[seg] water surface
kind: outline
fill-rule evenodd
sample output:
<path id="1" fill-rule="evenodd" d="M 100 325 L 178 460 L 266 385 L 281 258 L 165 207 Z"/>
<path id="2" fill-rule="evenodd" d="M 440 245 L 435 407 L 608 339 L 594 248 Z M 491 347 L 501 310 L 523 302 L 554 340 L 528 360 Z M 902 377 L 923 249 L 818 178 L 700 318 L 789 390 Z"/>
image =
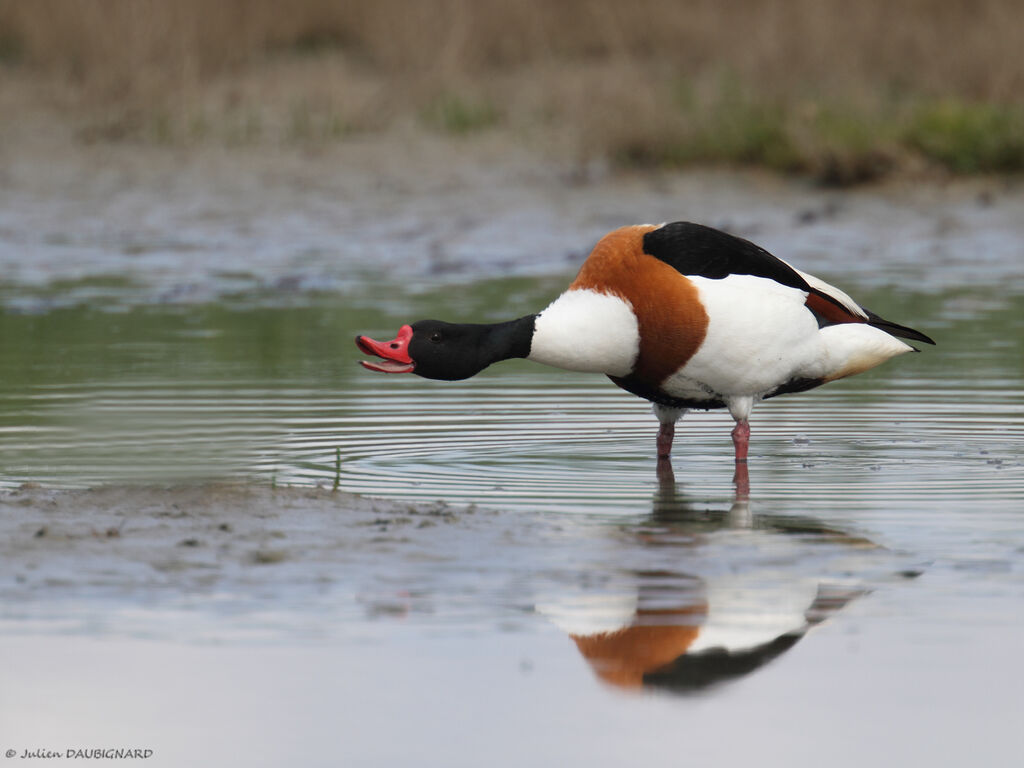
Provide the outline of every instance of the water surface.
<path id="1" fill-rule="evenodd" d="M 113 197 L 105 212 L 118 226 L 62 227 L 27 204 L 5 209 L 0 258 L 22 265 L 5 276 L 0 334 L 0 477 L 5 541 L 0 637 L 5 666 L 0 704 L 4 735 L 15 749 L 128 742 L 154 748 L 156 763 L 276 764 L 445 765 L 587 763 L 827 765 L 1018 765 L 1024 589 L 1024 256 L 999 203 L 921 206 L 852 197 L 809 228 L 767 203 L 739 223 L 803 267 L 841 285 L 874 311 L 931 333 L 940 343 L 851 380 L 761 404 L 753 414 L 749 500 L 734 492 L 728 415 L 692 412 L 678 427 L 673 482 L 655 475 L 653 418 L 646 404 L 600 379 L 511 361 L 459 384 L 373 374 L 358 367 L 354 333 L 388 337 L 403 323 L 424 317 L 485 321 L 516 317 L 544 306 L 567 283 L 586 237 L 608 223 L 601 216 L 571 218 L 557 236 L 529 238 L 556 225 L 542 207 L 471 206 L 459 238 L 431 251 L 424 210 L 410 209 L 386 224 L 346 211 L 351 236 L 342 249 L 319 206 L 213 237 L 227 213 L 208 200 L 187 207 L 188 189 L 174 189 L 144 226 L 130 226 L 131 197 Z M 661 195 L 634 188 L 625 208 L 668 208 Z M 202 491 L 179 484 L 239 479 L 249 491 Z M 591 190 L 591 210 L 616 210 L 609 190 Z M 201 255 L 224 249 L 230 256 L 215 269 Z M 369 269 L 366 253 L 391 253 Z M 14 245 L 37 254 L 21 264 Z M 345 491 L 385 500 L 357 503 Z M 71 205 L 70 225 L 86 217 Z"/>

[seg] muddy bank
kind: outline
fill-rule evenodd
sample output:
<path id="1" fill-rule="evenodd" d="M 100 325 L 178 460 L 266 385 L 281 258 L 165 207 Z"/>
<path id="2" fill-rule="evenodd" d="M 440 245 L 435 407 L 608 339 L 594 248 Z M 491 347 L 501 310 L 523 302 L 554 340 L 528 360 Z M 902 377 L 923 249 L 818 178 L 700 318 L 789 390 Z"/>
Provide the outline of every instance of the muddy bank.
<path id="1" fill-rule="evenodd" d="M 0 494 L 0 551 L 7 599 L 29 598 L 38 593 L 180 591 L 222 589 L 231 584 L 284 584 L 330 579 L 331 569 L 392 550 L 396 543 L 408 542 L 411 530 L 421 547 L 429 548 L 433 539 L 455 524 L 464 527 L 472 515 L 495 515 L 441 504 L 413 504 L 369 499 L 321 488 L 275 488 L 253 485 L 220 484 L 171 487 L 105 487 L 92 490 L 60 491 L 30 485 Z"/>
<path id="2" fill-rule="evenodd" d="M 742 584 L 771 608 L 780 584 L 813 594 L 822 583 L 858 584 L 893 578 L 904 561 L 855 532 L 810 518 L 752 514 L 747 503 L 693 503 L 665 487 L 649 514 L 576 515 L 374 500 L 318 488 L 212 485 L 185 487 L 110 487 L 85 491 L 53 491 L 29 486 L 0 495 L 0 594 L 2 623 L 10 632 L 53 631 L 188 639 L 265 637 L 302 639 L 370 632 L 377 619 L 403 619 L 418 625 L 507 631 L 541 614 L 581 621 L 598 607 L 616 617 L 619 603 L 629 604 L 650 590 L 686 604 L 703 601 L 707 585 Z M 747 553 L 741 562 L 727 563 L 720 558 L 739 547 Z M 790 577 L 781 583 L 776 576 L 782 562 Z"/>
<path id="3" fill-rule="evenodd" d="M 266 637 L 313 637 L 362 631 L 376 618 L 441 615 L 445 622 L 462 623 L 503 611 L 500 606 L 530 600 L 514 585 L 524 557 L 535 563 L 546 560 L 545 548 L 561 529 L 557 521 L 530 514 L 508 514 L 471 507 L 372 500 L 323 488 L 277 488 L 221 484 L 183 487 L 109 487 L 76 492 L 26 487 L 0 495 L 0 596 L 3 624 L 10 632 L 55 631 L 187 639 Z"/>

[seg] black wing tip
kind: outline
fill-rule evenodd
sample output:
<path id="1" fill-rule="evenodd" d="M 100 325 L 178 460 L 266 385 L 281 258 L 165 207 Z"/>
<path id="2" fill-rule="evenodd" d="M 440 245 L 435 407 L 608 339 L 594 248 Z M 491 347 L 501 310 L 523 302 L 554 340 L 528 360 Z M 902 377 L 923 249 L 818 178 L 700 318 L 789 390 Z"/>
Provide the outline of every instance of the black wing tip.
<path id="1" fill-rule="evenodd" d="M 921 332 L 910 328 L 889 323 L 882 324 L 870 323 L 873 325 L 895 336 L 932 345 L 936 345 L 936 343 L 932 338 Z"/>
<path id="2" fill-rule="evenodd" d="M 936 345 L 936 343 L 932 338 L 921 332 L 911 328 L 888 322 L 882 322 L 868 321 L 870 325 L 886 332 L 893 336 L 901 338 L 920 342 L 932 345 Z"/>
<path id="3" fill-rule="evenodd" d="M 895 323 L 884 319 L 869 310 L 865 310 L 868 317 L 868 324 L 897 337 L 913 340 L 932 345 L 936 345 L 936 343 L 932 338 L 925 334 L 912 328 Z"/>

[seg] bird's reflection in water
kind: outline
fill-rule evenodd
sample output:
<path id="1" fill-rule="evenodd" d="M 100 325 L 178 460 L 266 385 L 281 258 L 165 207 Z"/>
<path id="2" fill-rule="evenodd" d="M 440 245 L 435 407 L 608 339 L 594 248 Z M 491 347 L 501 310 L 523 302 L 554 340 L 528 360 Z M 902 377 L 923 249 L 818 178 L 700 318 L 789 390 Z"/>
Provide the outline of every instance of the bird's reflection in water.
<path id="1" fill-rule="evenodd" d="M 774 561 L 770 568 L 742 563 L 716 562 L 716 567 L 700 569 L 719 553 L 704 551 L 704 557 L 687 557 L 712 547 L 714 534 L 757 529 L 762 550 L 771 552 L 773 543 L 823 540 L 859 550 L 873 546 L 870 541 L 824 526 L 813 518 L 756 516 L 751 513 L 745 465 L 737 468 L 735 500 L 728 510 L 698 512 L 682 497 L 669 466 L 659 467 L 659 485 L 649 520 L 627 532 L 642 547 L 679 547 L 679 570 L 620 569 L 600 594 L 567 594 L 536 607 L 566 631 L 600 680 L 620 688 L 652 687 L 689 694 L 750 674 L 797 645 L 807 632 L 867 590 L 856 585 L 817 578 L 796 568 L 788 575 L 785 565 Z M 735 552 L 750 554 L 742 546 Z"/>

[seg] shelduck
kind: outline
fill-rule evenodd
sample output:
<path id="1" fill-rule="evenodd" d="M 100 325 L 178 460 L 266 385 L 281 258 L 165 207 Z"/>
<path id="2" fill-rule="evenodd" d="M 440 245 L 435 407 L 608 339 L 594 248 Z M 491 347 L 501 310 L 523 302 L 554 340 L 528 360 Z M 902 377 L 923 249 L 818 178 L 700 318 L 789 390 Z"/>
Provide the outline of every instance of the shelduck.
<path id="1" fill-rule="evenodd" d="M 741 574 L 724 574 L 709 583 L 698 577 L 664 571 L 617 573 L 595 593 L 566 591 L 536 604 L 535 609 L 568 634 L 598 677 L 606 683 L 623 688 L 655 687 L 680 692 L 696 691 L 750 674 L 794 647 L 812 629 L 865 592 L 857 586 L 803 579 L 766 584 L 763 571 Z M 628 593 L 629 580 L 635 581 L 633 594 Z"/>
<path id="2" fill-rule="evenodd" d="M 367 369 L 388 373 L 412 373 L 429 379 L 460 380 L 504 359 L 523 358 L 569 370 L 605 374 L 619 387 L 651 402 L 660 424 L 656 442 L 659 465 L 670 457 L 676 422 L 689 409 L 727 408 L 737 424 L 732 432 L 736 463 L 747 462 L 750 413 L 756 402 L 780 395 L 804 391 L 872 368 L 897 355 L 916 350 L 900 338 L 935 344 L 920 331 L 885 320 L 858 304 L 842 290 L 796 268 L 749 241 L 706 226 L 684 221 L 660 225 L 625 226 L 609 233 L 599 241 L 566 291 L 541 312 L 503 323 L 470 324 L 425 320 L 403 326 L 394 340 L 382 343 L 362 335 L 355 338 L 360 351 L 381 359 L 361 362 Z"/>

